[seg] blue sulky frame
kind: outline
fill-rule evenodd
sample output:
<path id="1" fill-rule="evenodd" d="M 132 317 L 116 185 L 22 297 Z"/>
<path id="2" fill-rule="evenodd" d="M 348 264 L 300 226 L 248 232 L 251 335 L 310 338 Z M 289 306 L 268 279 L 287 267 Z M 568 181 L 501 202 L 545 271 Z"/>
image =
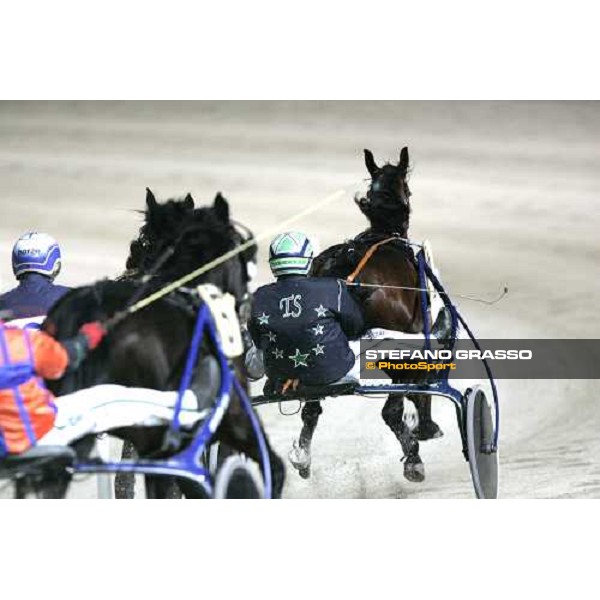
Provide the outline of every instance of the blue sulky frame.
<path id="1" fill-rule="evenodd" d="M 318 391 L 324 396 L 338 394 L 359 395 L 369 396 L 384 393 L 395 393 L 419 395 L 437 395 L 450 399 L 455 406 L 465 459 L 469 460 L 467 437 L 467 424 L 466 397 L 449 383 L 449 371 L 444 368 L 436 382 L 421 384 L 392 383 L 381 385 L 362 385 L 349 389 L 336 389 L 335 385 L 330 388 L 324 387 Z M 427 314 L 427 278 L 431 281 L 451 315 L 451 350 L 455 347 L 459 323 L 462 325 L 476 348 L 481 351 L 481 346 L 464 319 L 460 314 L 429 265 L 422 248 L 417 255 L 419 279 L 420 299 L 423 314 Z M 495 416 L 495 425 L 492 445 L 486 451 L 491 454 L 498 449 L 500 412 L 497 390 L 491 369 L 486 359 L 482 359 L 483 364 L 491 386 Z M 291 400 L 303 400 L 312 401 L 315 397 L 273 395 L 254 397 L 253 402 L 254 406 Z M 431 334 L 429 322 L 425 320 L 424 331 L 426 349 L 431 349 Z"/>
<path id="2" fill-rule="evenodd" d="M 434 383 L 422 384 L 409 384 L 367 385 L 358 387 L 355 393 L 367 395 L 378 393 L 399 393 L 443 396 L 449 399 L 454 403 L 463 446 L 463 454 L 468 461 L 466 426 L 465 398 L 461 392 L 449 384 L 449 371 L 445 369 L 440 373 L 440 380 Z M 455 346 L 459 323 L 462 325 L 476 348 L 481 351 L 479 343 L 464 319 L 460 314 L 442 285 L 428 264 L 423 249 L 417 253 L 421 307 L 425 315 L 427 311 L 427 279 L 430 280 L 451 314 L 451 330 L 452 350 Z M 491 387 L 495 414 L 495 425 L 493 443 L 491 451 L 495 452 L 498 448 L 500 415 L 498 395 L 497 390 L 491 369 L 486 359 L 482 360 Z M 429 322 L 425 320 L 424 331 L 426 348 L 430 350 L 431 336 Z"/>
<path id="3" fill-rule="evenodd" d="M 164 476 L 177 476 L 196 482 L 202 486 L 208 497 L 214 497 L 214 483 L 211 475 L 202 462 L 202 457 L 228 408 L 232 393 L 236 394 L 249 419 L 257 440 L 261 457 L 261 466 L 264 484 L 264 497 L 272 498 L 271 468 L 267 444 L 263 430 L 246 393 L 233 372 L 232 368 L 223 352 L 213 319 L 208 306 L 203 304 L 199 310 L 183 376 L 180 385 L 173 418 L 165 438 L 166 448 L 173 448 L 174 454 L 165 459 L 142 459 L 134 461 L 108 462 L 78 462 L 73 466 L 76 473 L 128 473 Z M 180 416 L 184 394 L 191 382 L 203 336 L 206 332 L 213 343 L 219 363 L 221 379 L 218 395 L 207 417 L 201 425 L 191 441 L 183 450 L 175 452 L 180 447 L 181 431 Z"/>

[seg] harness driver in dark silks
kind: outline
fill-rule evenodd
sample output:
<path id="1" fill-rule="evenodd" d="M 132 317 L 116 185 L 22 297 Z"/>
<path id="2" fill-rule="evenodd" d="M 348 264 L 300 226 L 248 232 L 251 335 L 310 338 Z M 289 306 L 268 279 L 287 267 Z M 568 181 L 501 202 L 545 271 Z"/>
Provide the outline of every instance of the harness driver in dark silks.
<path id="1" fill-rule="evenodd" d="M 344 283 L 334 278 L 317 278 L 308 276 L 312 264 L 313 248 L 309 239 L 301 232 L 286 232 L 276 237 L 271 244 L 269 264 L 277 282 L 258 288 L 255 294 L 251 318 L 247 326 L 253 343 L 247 354 L 246 363 L 250 376 L 257 379 L 266 373 L 269 378 L 264 391 L 286 392 L 290 388 L 295 390 L 300 383 L 306 386 L 325 386 L 333 384 L 358 381 L 358 363 L 348 340 L 357 339 L 364 330 L 365 322 L 360 308 L 348 291 Z M 303 473 L 303 458 L 322 409 L 319 402 L 309 402 L 302 408 L 303 430 L 299 444 L 290 454 L 291 463 Z"/>
<path id="2" fill-rule="evenodd" d="M 61 271 L 62 259 L 60 248 L 56 240 L 46 233 L 38 232 L 28 232 L 20 237 L 14 245 L 12 252 L 12 264 L 13 272 L 19 283 L 16 287 L 0 296 L 0 311 L 11 319 L 29 319 L 33 317 L 44 317 L 50 309 L 70 288 L 55 284 L 54 281 Z"/>

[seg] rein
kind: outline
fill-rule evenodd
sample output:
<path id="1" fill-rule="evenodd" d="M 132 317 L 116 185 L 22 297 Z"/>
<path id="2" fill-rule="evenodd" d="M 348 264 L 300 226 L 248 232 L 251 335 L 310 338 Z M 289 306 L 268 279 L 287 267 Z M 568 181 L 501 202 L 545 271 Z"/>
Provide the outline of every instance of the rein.
<path id="1" fill-rule="evenodd" d="M 509 288 L 505 285 L 498 295 L 492 299 L 488 299 L 472 295 L 460 294 L 453 293 L 452 296 L 464 299 L 482 303 L 487 305 L 491 305 L 495 304 L 504 298 L 508 294 Z M 380 284 L 374 284 L 358 282 L 354 283 L 345 281 L 346 285 L 356 287 L 378 288 L 402 290 L 419 291 L 419 292 L 428 291 L 427 288 L 403 286 L 399 286 Z M 438 292 L 438 294 L 449 297 L 451 295 L 446 292 Z M 339 280 L 343 282 L 345 280 Z"/>
<path id="2" fill-rule="evenodd" d="M 142 284 L 138 290 L 136 290 L 129 300 L 125 309 L 118 312 L 105 322 L 105 328 L 109 330 L 114 327 L 130 314 L 130 309 L 140 301 L 152 280 L 160 269 L 173 255 L 177 247 L 185 237 L 193 230 L 190 226 L 182 231 L 175 241 L 168 245 L 162 253 L 158 257 L 151 267 L 150 270 L 141 277 Z"/>
<path id="3" fill-rule="evenodd" d="M 234 226 L 238 233 L 244 237 L 245 237 L 244 241 L 247 241 L 253 238 L 254 236 L 253 232 L 247 226 L 240 222 L 231 218 L 230 221 Z"/>
<path id="4" fill-rule="evenodd" d="M 422 245 L 397 236 L 393 236 L 385 239 L 373 244 L 364 255 L 355 269 L 345 280 L 339 280 L 349 286 L 358 287 L 375 288 L 390 289 L 423 292 L 429 292 L 429 290 L 419 287 L 401 286 L 355 282 L 355 280 L 363 270 L 378 248 L 393 241 L 400 240 L 410 245 L 422 247 Z M 457 297 L 490 305 L 495 304 L 504 298 L 508 292 L 508 286 L 505 285 L 500 293 L 491 300 L 472 295 L 458 294 L 453 294 L 453 297 Z M 438 292 L 442 295 L 449 296 L 446 292 Z"/>
<path id="5" fill-rule="evenodd" d="M 141 277 L 141 287 L 133 294 L 128 303 L 126 310 L 140 300 L 145 292 L 148 286 L 157 273 L 160 268 L 171 258 L 180 242 L 191 230 L 191 228 L 186 228 L 178 237 L 175 241 L 168 245 L 162 253 L 158 257 L 148 272 Z"/>

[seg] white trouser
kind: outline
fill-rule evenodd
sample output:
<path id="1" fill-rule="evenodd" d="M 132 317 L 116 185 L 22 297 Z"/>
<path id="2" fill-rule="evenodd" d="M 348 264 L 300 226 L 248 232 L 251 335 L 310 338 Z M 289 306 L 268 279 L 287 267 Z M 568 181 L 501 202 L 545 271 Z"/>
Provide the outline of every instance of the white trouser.
<path id="1" fill-rule="evenodd" d="M 358 382 L 360 379 L 360 340 L 350 340 L 349 343 L 350 348 L 354 354 L 355 358 L 354 363 L 350 369 L 343 378 L 335 383 L 348 382 Z"/>
<path id="2" fill-rule="evenodd" d="M 250 379 L 257 380 L 265 376 L 264 353 L 253 344 L 246 353 L 245 358 L 245 366 Z"/>
<path id="3" fill-rule="evenodd" d="M 166 425 L 172 421 L 178 392 L 163 392 L 151 389 L 126 387 L 117 385 L 100 385 L 56 398 L 57 413 L 54 428 L 38 441 L 38 445 L 66 445 L 86 435 L 103 433 L 117 428 L 137 426 L 148 426 Z M 196 395 L 188 389 L 184 394 L 181 412 L 179 416 L 182 427 L 190 427 L 206 416 L 208 410 L 198 411 Z"/>
<path id="4" fill-rule="evenodd" d="M 378 328 L 366 331 L 363 338 L 371 340 L 384 339 L 419 340 L 424 340 L 424 334 L 408 334 L 400 332 Z M 339 383 L 360 382 L 360 340 L 350 340 L 349 345 L 355 356 L 355 360 L 354 364 L 345 376 L 334 383 Z"/>

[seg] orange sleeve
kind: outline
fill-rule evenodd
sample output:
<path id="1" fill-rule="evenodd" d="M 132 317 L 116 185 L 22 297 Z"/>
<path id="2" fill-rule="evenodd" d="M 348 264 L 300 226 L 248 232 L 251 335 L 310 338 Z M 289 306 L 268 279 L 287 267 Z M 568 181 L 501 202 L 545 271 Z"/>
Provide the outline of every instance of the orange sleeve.
<path id="1" fill-rule="evenodd" d="M 37 374 L 46 379 L 59 379 L 64 373 L 69 363 L 68 354 L 64 347 L 57 341 L 45 333 L 40 331 L 30 333 L 31 337 L 35 370 Z"/>

